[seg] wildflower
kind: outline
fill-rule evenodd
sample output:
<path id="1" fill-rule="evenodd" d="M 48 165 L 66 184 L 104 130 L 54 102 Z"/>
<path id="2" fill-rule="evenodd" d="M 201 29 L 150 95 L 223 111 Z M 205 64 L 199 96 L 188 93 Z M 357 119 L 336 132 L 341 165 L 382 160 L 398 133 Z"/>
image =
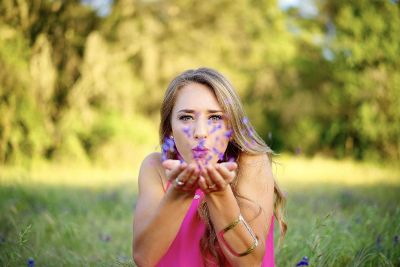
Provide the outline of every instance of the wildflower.
<path id="1" fill-rule="evenodd" d="M 174 142 L 171 138 L 167 138 L 166 140 L 167 146 L 170 148 L 168 149 L 174 148 Z"/>
<path id="2" fill-rule="evenodd" d="M 308 257 L 304 256 L 301 261 L 300 261 L 295 265 L 298 266 L 309 266 L 308 259 Z"/>
<path id="3" fill-rule="evenodd" d="M 206 140 L 204 139 L 200 139 L 199 146 L 200 148 L 204 148 L 204 145 Z"/>
<path id="4" fill-rule="evenodd" d="M 220 151 L 219 153 L 219 150 L 214 147 L 212 149 L 215 154 L 218 155 L 219 155 Z"/>
<path id="5" fill-rule="evenodd" d="M 189 139 L 191 135 L 190 132 L 190 127 L 185 127 L 184 126 L 183 131 L 186 135 Z"/>
<path id="6" fill-rule="evenodd" d="M 110 235 L 102 233 L 102 234 L 99 235 L 100 240 L 104 242 L 108 242 L 112 240 L 110 239 L 112 239 Z"/>
<path id="7" fill-rule="evenodd" d="M 379 249 L 381 249 L 382 245 L 382 236 L 379 234 L 376 239 L 376 247 Z"/>
<path id="8" fill-rule="evenodd" d="M 208 162 L 213 158 L 211 157 L 213 156 L 209 155 L 206 160 L 206 165 L 208 165 Z"/>
<path id="9" fill-rule="evenodd" d="M 225 137 L 229 139 L 231 137 L 233 133 L 233 131 L 232 130 L 228 130 L 224 135 Z"/>
<path id="10" fill-rule="evenodd" d="M 34 267 L 35 266 L 35 262 L 33 258 L 31 257 L 30 257 L 27 262 L 27 266 L 30 267 Z"/>
<path id="11" fill-rule="evenodd" d="M 210 132 L 210 134 L 214 133 L 215 131 L 221 129 L 222 127 L 221 123 L 217 124 L 219 125 L 214 126 Z"/>

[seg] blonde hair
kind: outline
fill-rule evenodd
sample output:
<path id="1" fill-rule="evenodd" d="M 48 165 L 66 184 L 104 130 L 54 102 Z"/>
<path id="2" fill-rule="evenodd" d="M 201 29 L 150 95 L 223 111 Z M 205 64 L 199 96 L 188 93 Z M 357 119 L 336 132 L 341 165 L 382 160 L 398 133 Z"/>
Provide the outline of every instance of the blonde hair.
<path id="1" fill-rule="evenodd" d="M 263 154 L 267 154 L 270 162 L 272 162 L 272 156 L 273 152 L 257 133 L 251 125 L 246 116 L 240 100 L 232 84 L 220 73 L 210 68 L 201 68 L 193 70 L 188 70 L 177 76 L 169 85 L 166 91 L 161 108 L 161 119 L 159 131 L 161 146 L 164 141 L 172 133 L 171 122 L 171 115 L 177 96 L 179 89 L 190 83 L 199 83 L 208 86 L 214 93 L 225 114 L 229 119 L 229 126 L 232 131 L 232 137 L 225 152 L 225 160 L 232 158 L 238 160 L 241 153 L 246 153 L 254 155 Z M 219 246 L 216 235 L 212 225 L 206 203 L 203 201 L 198 210 L 199 214 L 206 223 L 206 232 L 201 241 L 201 251 L 206 260 L 211 255 L 219 266 L 225 265 L 226 260 Z M 274 179 L 274 214 L 280 225 L 280 245 L 287 230 L 287 226 L 283 217 L 283 211 L 285 203 L 285 197 Z M 236 198 L 250 199 L 239 195 L 236 189 L 236 185 L 240 175 L 237 175 L 232 184 L 233 192 Z M 169 154 L 168 158 L 178 158 L 175 152 Z"/>

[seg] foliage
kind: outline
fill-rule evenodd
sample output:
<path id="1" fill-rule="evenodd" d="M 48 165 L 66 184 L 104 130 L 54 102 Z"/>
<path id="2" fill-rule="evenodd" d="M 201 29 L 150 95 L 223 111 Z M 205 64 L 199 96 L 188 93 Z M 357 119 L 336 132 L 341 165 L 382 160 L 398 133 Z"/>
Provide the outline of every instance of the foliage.
<path id="1" fill-rule="evenodd" d="M 165 88 L 174 75 L 188 68 L 208 66 L 218 69 L 232 80 L 243 100 L 249 116 L 264 139 L 277 151 L 303 152 L 308 155 L 321 153 L 338 157 L 377 160 L 400 160 L 400 83 L 399 64 L 400 9 L 397 1 L 358 1 L 354 2 L 323 0 L 312 2 L 320 12 L 312 16 L 304 16 L 298 8 L 280 9 L 274 0 L 254 1 L 246 0 L 232 1 L 192 2 L 183 0 L 167 1 L 145 1 L 125 0 L 111 1 L 111 13 L 99 16 L 87 1 L 5 0 L 0 5 L 0 164 L 29 164 L 33 161 L 43 159 L 56 161 L 63 160 L 95 162 L 104 160 L 98 155 L 106 150 L 117 156 L 127 155 L 118 152 L 123 136 L 132 146 L 157 143 L 156 132 L 159 105 Z M 134 140 L 143 130 L 154 133 L 140 141 Z"/>

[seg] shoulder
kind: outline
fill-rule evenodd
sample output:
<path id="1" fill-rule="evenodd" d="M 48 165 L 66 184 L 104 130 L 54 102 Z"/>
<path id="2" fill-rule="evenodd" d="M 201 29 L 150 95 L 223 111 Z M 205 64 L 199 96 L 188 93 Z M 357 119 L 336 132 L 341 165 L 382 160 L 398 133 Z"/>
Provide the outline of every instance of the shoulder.
<path id="1" fill-rule="evenodd" d="M 162 168 L 161 161 L 161 153 L 157 152 L 155 152 L 148 154 L 143 160 L 141 166 L 141 168 Z"/>
<path id="2" fill-rule="evenodd" d="M 246 165 L 266 164 L 271 162 L 269 155 L 266 153 L 255 154 L 251 154 L 243 152 L 241 152 L 239 157 L 238 164 L 241 165 L 241 164 Z"/>
<path id="3" fill-rule="evenodd" d="M 241 176 L 242 180 L 246 180 L 246 182 L 254 182 L 258 181 L 262 182 L 263 181 L 273 179 L 272 174 L 271 163 L 271 159 L 267 153 L 253 154 L 244 153 L 242 152 L 239 157 L 238 161 L 238 165 L 239 175 Z"/>
<path id="4" fill-rule="evenodd" d="M 265 153 L 252 155 L 245 153 L 241 153 L 238 162 L 238 179 L 237 186 L 239 193 L 257 198 L 262 195 L 274 193 L 274 178 L 272 173 L 271 162 L 269 155 Z"/>
<path id="5" fill-rule="evenodd" d="M 153 152 L 145 157 L 143 160 L 140 168 L 138 180 L 139 184 L 139 190 L 144 188 L 143 187 L 147 184 L 155 184 L 159 185 L 163 188 L 164 187 L 165 171 L 162 165 L 161 153 L 157 152 Z"/>

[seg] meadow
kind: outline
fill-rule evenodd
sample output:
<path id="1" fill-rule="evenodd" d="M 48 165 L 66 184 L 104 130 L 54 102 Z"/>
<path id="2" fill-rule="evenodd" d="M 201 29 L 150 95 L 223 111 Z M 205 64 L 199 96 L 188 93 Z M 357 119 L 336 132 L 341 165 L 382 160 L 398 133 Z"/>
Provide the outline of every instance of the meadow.
<path id="1" fill-rule="evenodd" d="M 61 266 L 135 266 L 131 258 L 132 219 L 137 189 L 136 184 L 138 162 L 130 166 L 122 168 L 79 167 L 48 165 L 26 169 L 6 167 L 0 168 L 0 266 L 34 266 Z M 275 228 L 276 260 L 277 266 L 295 266 L 304 256 L 308 257 L 309 266 L 400 266 L 400 246 L 399 242 L 400 228 L 400 170 L 392 166 L 384 166 L 345 160 L 339 161 L 317 157 L 313 159 L 283 155 L 276 158 L 274 169 L 277 179 L 287 196 L 286 218 L 289 228 L 282 247 L 278 248 L 278 227 Z"/>

